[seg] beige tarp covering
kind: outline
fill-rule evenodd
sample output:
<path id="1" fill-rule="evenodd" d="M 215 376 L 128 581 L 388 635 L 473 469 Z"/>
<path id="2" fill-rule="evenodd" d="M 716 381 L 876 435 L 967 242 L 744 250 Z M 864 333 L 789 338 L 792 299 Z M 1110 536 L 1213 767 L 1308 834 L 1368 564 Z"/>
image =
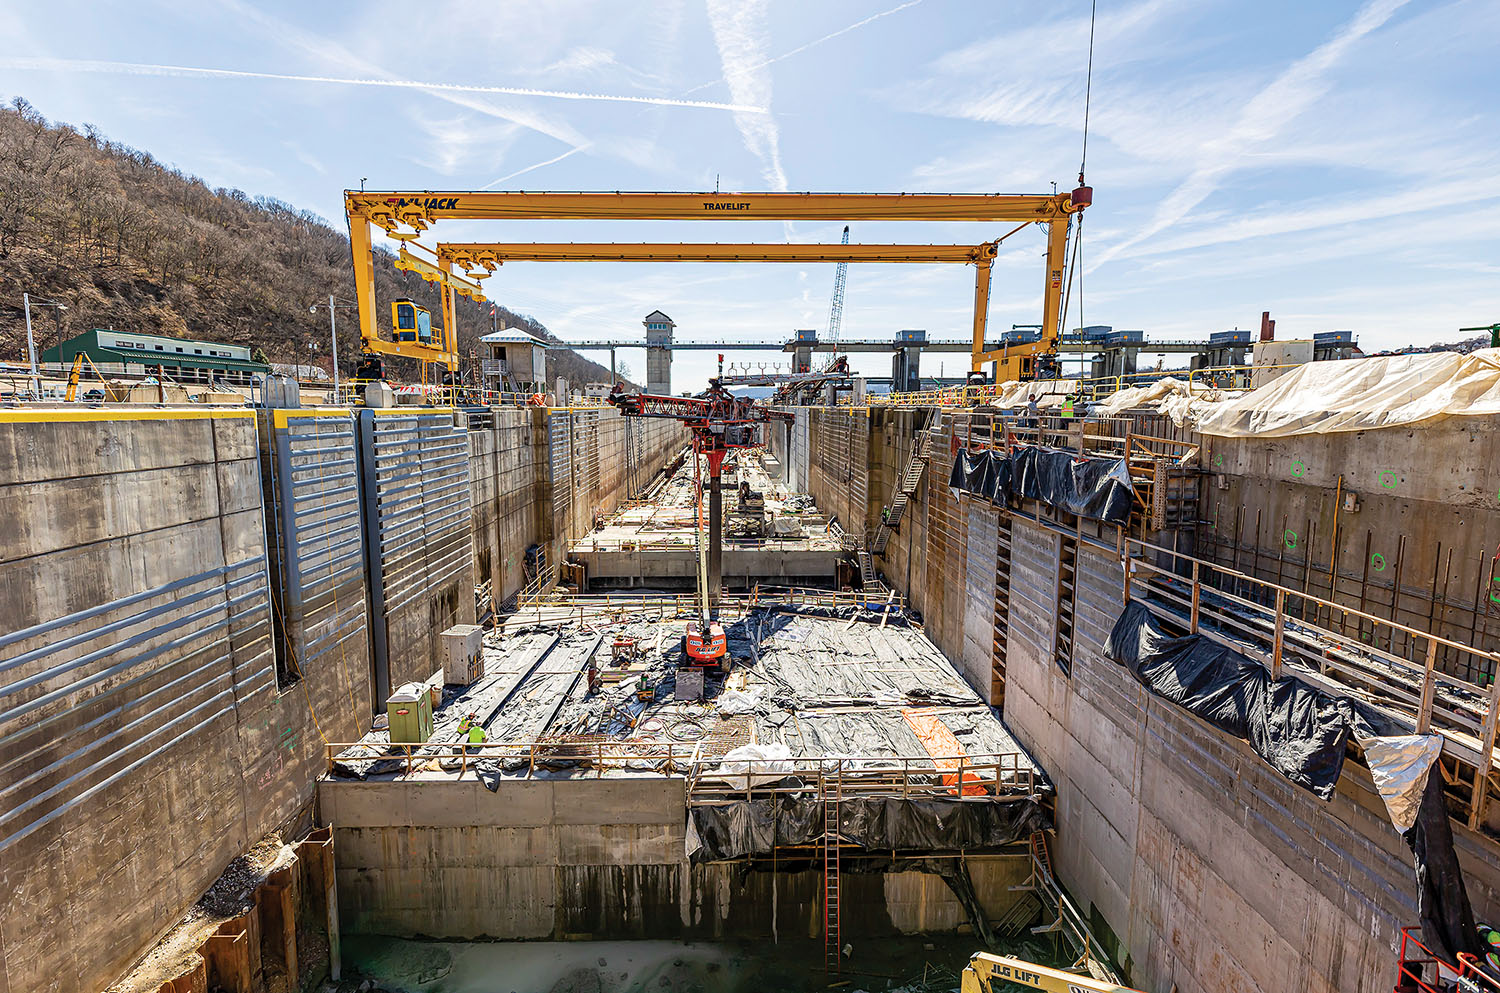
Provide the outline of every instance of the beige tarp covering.
<path id="1" fill-rule="evenodd" d="M 1201 404 L 1194 400 L 1185 414 L 1186 426 L 1213 437 L 1281 437 L 1304 434 L 1358 431 L 1407 425 L 1450 415 L 1500 414 L 1500 349 L 1484 349 L 1465 355 L 1454 353 L 1419 354 L 1311 363 L 1243 396 L 1217 404 Z"/>

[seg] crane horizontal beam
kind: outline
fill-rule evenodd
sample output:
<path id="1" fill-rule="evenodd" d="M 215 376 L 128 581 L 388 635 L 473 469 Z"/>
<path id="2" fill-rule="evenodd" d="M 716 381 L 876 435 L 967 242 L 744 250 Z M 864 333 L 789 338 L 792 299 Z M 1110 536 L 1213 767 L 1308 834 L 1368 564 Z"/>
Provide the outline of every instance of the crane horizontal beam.
<path id="1" fill-rule="evenodd" d="M 989 222 L 1053 221 L 1081 209 L 1070 193 L 1046 195 L 968 194 L 608 192 L 428 191 L 345 191 L 346 213 L 368 219 L 388 230 L 401 224 L 420 229 L 439 219 L 582 219 L 930 221 Z"/>
<path id="2" fill-rule="evenodd" d="M 507 262 L 600 261 L 639 262 L 743 262 L 788 263 L 830 262 L 941 263 L 968 264 L 997 257 L 996 244 L 987 242 L 976 245 L 868 244 L 837 245 L 823 244 L 657 243 L 438 243 L 437 257 L 468 269 Z"/>

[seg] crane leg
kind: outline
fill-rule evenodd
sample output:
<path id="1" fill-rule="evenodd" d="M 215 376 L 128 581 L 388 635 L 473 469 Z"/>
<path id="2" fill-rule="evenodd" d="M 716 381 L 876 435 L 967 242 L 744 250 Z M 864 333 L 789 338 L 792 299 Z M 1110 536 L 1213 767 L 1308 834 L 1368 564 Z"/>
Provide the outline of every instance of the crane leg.
<path id="1" fill-rule="evenodd" d="M 721 477 L 716 471 L 710 475 L 708 571 L 708 602 L 713 616 L 717 616 L 722 579 L 723 527 Z"/>

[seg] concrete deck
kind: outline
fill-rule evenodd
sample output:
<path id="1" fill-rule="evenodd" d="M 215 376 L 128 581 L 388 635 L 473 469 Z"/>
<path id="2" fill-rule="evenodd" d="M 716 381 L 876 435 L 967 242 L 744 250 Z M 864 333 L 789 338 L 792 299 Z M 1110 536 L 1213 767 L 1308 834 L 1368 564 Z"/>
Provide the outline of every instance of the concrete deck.
<path id="1" fill-rule="evenodd" d="M 644 618 L 580 628 L 575 624 L 536 626 L 486 641 L 486 677 L 468 689 L 448 687 L 434 718 L 433 737 L 409 766 L 403 755 L 392 759 L 383 727 L 372 732 L 338 762 L 336 777 L 372 780 L 474 778 L 477 760 L 484 773 L 509 778 L 685 774 L 695 758 L 699 770 L 741 745 L 785 746 L 792 758 L 856 758 L 873 768 L 934 768 L 907 714 L 934 715 L 968 756 L 1020 753 L 1019 768 L 1043 775 L 999 719 L 920 630 L 900 622 L 888 624 L 758 609 L 726 625 L 733 666 L 727 677 L 711 675 L 704 701 L 673 700 L 683 620 Z M 555 745 L 600 746 L 647 756 L 643 761 L 613 763 L 606 769 L 569 762 L 543 773 L 520 750 L 502 751 L 499 742 L 530 743 L 540 739 Z M 485 724 L 492 745 L 481 754 L 457 757 L 458 723 L 471 711 Z M 591 658 L 601 671 L 603 689 L 590 696 L 584 671 Z M 624 639 L 636 642 L 636 657 L 615 664 L 613 645 Z M 649 701 L 636 696 L 642 678 L 655 689 Z"/>
<path id="2" fill-rule="evenodd" d="M 842 553 L 837 535 L 829 531 L 828 521 L 809 496 L 791 491 L 773 478 L 757 452 L 742 452 L 733 460 L 736 467 L 723 473 L 724 537 L 723 576 L 727 585 L 748 587 L 758 582 L 825 585 L 835 578 Z M 569 546 L 569 559 L 584 564 L 588 588 L 690 588 L 695 584 L 698 532 L 693 465 L 690 458 L 645 502 L 635 502 L 602 519 L 592 531 Z M 738 491 L 742 482 L 764 497 L 764 510 L 741 511 Z"/>

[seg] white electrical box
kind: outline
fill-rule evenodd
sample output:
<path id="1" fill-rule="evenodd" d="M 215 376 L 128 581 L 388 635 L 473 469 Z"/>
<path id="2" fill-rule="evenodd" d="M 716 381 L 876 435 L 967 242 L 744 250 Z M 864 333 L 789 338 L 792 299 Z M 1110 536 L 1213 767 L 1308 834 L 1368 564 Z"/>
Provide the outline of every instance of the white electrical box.
<path id="1" fill-rule="evenodd" d="M 450 685 L 469 686 L 483 678 L 484 672 L 483 647 L 483 629 L 477 625 L 461 624 L 446 629 L 441 635 L 445 650 L 444 683 Z"/>

